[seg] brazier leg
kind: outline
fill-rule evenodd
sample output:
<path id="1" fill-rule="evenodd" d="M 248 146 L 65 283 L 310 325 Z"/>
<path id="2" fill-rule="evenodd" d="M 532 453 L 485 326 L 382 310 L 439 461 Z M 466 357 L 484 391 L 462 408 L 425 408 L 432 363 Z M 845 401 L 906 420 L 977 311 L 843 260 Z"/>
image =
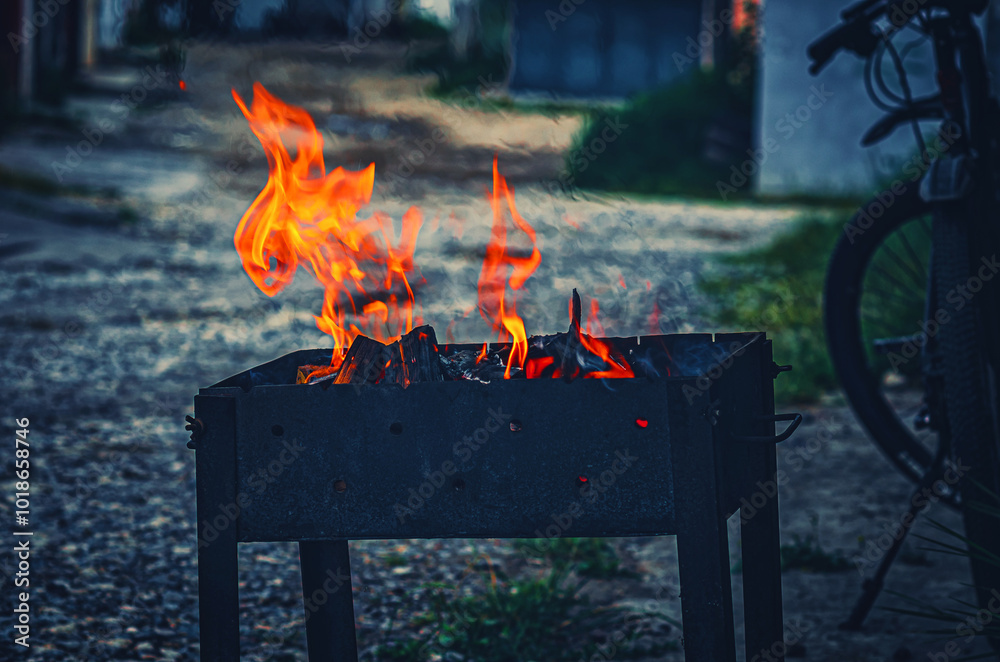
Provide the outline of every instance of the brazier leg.
<path id="1" fill-rule="evenodd" d="M 357 662 L 357 649 L 348 541 L 301 541 L 299 545 L 309 662 Z"/>
<path id="2" fill-rule="evenodd" d="M 683 628 L 683 647 L 686 662 L 735 662 L 735 639 L 726 525 L 724 519 L 717 526 L 706 523 L 704 530 L 695 534 L 681 532 L 677 535 Z"/>
<path id="3" fill-rule="evenodd" d="M 229 513 L 236 512 L 235 419 L 235 404 L 232 398 L 199 396 L 195 398 L 196 415 L 203 424 L 204 433 L 196 442 L 197 539 L 198 549 L 200 659 L 204 662 L 239 662 L 239 619 L 237 523 Z"/>
<path id="4" fill-rule="evenodd" d="M 775 453 L 775 447 L 769 444 L 750 450 L 748 469 L 765 484 L 773 487 L 773 493 L 768 493 L 767 501 L 759 508 L 745 506 L 741 512 L 741 526 L 745 636 L 747 659 L 760 654 L 763 659 L 784 660 L 784 651 L 779 528 Z M 767 657 L 761 654 L 767 650 Z"/>
<path id="5" fill-rule="evenodd" d="M 677 526 L 677 537 L 685 661 L 690 662 L 735 662 L 736 656 L 728 542 L 728 526 L 720 501 L 720 450 L 714 440 L 711 425 L 703 413 L 709 405 L 704 394 L 691 398 L 678 387 L 667 403 L 672 425 L 671 437 L 677 440 L 672 447 Z"/>

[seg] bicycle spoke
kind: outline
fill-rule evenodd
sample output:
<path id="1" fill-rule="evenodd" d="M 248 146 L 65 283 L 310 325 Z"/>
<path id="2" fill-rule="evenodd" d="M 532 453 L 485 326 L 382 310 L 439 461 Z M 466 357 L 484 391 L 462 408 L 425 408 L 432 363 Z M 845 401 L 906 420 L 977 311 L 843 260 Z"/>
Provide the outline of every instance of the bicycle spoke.
<path id="1" fill-rule="evenodd" d="M 904 285 L 893 276 L 884 270 L 879 266 L 875 264 L 872 264 L 871 267 L 872 270 L 880 274 L 885 278 L 890 281 L 894 283 L 902 290 L 908 290 L 913 289 L 909 287 Z"/>
<path id="2" fill-rule="evenodd" d="M 904 301 L 902 296 L 896 295 L 892 295 L 874 287 L 866 284 L 867 294 L 874 294 L 878 295 L 879 303 L 893 303 L 909 312 L 913 308 L 914 301 Z"/>
<path id="3" fill-rule="evenodd" d="M 928 281 L 928 277 L 926 263 L 920 259 L 905 233 L 905 232 L 900 231 L 899 236 L 911 258 L 913 262 L 917 267 L 919 269 L 922 283 L 926 284 Z"/>
<path id="4" fill-rule="evenodd" d="M 892 249 L 888 245 L 884 244 L 882 245 L 883 251 L 889 255 L 900 267 L 900 269 L 913 279 L 917 286 L 921 288 L 926 286 L 926 281 L 921 281 L 920 275 L 910 269 L 904 260 Z"/>
<path id="5" fill-rule="evenodd" d="M 881 330 L 886 332 L 884 337 L 890 338 L 895 337 L 899 334 L 894 333 L 894 330 L 890 329 L 887 324 L 874 314 L 870 314 L 870 316 L 862 322 L 876 326 Z M 865 314 L 865 310 L 862 308 L 862 314 Z M 862 329 L 863 334 L 864 336 L 864 329 Z"/>

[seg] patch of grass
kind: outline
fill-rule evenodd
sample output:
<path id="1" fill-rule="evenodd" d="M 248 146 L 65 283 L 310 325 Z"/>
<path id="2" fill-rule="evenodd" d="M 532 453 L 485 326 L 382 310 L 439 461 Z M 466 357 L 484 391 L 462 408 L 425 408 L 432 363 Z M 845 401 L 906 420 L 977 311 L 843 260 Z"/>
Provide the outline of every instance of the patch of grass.
<path id="1" fill-rule="evenodd" d="M 848 559 L 838 552 L 829 552 L 823 549 L 814 533 L 810 533 L 803 537 L 793 534 L 793 542 L 784 544 L 780 546 L 781 566 L 782 570 L 791 570 L 798 569 L 813 572 L 836 572 L 851 569 L 852 565 Z"/>
<path id="2" fill-rule="evenodd" d="M 810 519 L 812 530 L 805 537 L 793 533 L 793 542 L 780 545 L 781 570 L 791 570 L 798 569 L 813 572 L 837 572 L 853 568 L 849 560 L 839 552 L 829 552 L 823 549 L 819 540 L 818 527 L 818 518 L 815 514 Z"/>
<path id="3" fill-rule="evenodd" d="M 745 2 L 744 7 L 749 19 L 743 29 L 733 34 L 728 56 L 708 71 L 702 71 L 695 62 L 673 82 L 661 89 L 636 95 L 621 111 L 597 110 L 575 140 L 574 148 L 567 157 L 568 181 L 578 187 L 642 194 L 719 198 L 719 182 L 730 182 L 730 167 L 745 160 L 750 141 L 760 38 L 755 3 Z M 746 199 L 750 197 L 750 187 L 729 188 L 724 198 Z M 608 127 L 614 127 L 615 138 L 609 138 Z"/>
<path id="4" fill-rule="evenodd" d="M 595 579 L 608 579 L 618 577 L 636 578 L 636 574 L 621 567 L 621 561 L 612 545 L 605 538 L 547 538 L 543 544 L 540 540 L 518 540 L 515 544 L 517 549 L 526 555 L 542 558 L 555 566 L 575 566 L 577 575 Z"/>
<path id="5" fill-rule="evenodd" d="M 386 567 L 393 568 L 406 566 L 409 562 L 404 556 L 395 552 L 392 552 L 382 557 L 382 561 Z"/>
<path id="6" fill-rule="evenodd" d="M 783 402 L 808 402 L 818 400 L 823 393 L 838 386 L 826 346 L 822 312 L 822 297 L 827 262 L 842 228 L 843 221 L 837 216 L 803 218 L 766 246 L 743 254 L 723 257 L 712 273 L 702 278 L 698 286 L 710 298 L 710 305 L 703 313 L 722 330 L 745 331 L 766 331 L 773 342 L 775 362 L 794 365 L 794 370 L 783 374 L 774 382 L 776 399 Z"/>
<path id="7" fill-rule="evenodd" d="M 448 659 L 482 662 L 507 662 L 511 660 L 537 660 L 574 662 L 597 652 L 597 646 L 605 641 L 594 641 L 592 633 L 599 630 L 614 634 L 621 639 L 616 643 L 618 658 L 623 659 L 636 655 L 646 656 L 677 649 L 676 642 L 670 641 L 654 646 L 655 650 L 634 651 L 633 645 L 644 625 L 653 620 L 668 620 L 653 613 L 640 613 L 618 606 L 593 606 L 581 591 L 588 581 L 576 579 L 580 566 L 561 546 L 555 562 L 541 575 L 523 579 L 511 579 L 492 567 L 479 575 L 486 589 L 469 594 L 452 584 L 430 584 L 429 608 L 411 618 L 410 625 L 417 633 L 406 635 L 378 651 L 379 659 L 419 662 Z"/>

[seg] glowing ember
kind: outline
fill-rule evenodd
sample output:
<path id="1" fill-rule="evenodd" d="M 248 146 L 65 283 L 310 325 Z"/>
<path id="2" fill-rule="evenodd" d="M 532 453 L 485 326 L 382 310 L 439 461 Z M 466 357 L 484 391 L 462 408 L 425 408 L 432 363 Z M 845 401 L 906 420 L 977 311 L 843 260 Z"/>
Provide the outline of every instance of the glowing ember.
<path id="1" fill-rule="evenodd" d="M 271 94 L 260 84 L 255 82 L 253 102 L 249 109 L 234 89 L 233 96 L 262 145 L 269 163 L 269 180 L 240 221 L 233 240 L 247 274 L 264 293 L 271 297 L 291 282 L 299 265 L 314 276 L 325 288 L 322 314 L 315 317 L 318 328 L 333 337 L 335 346 L 331 367 L 338 366 L 353 338 L 362 333 L 382 342 L 395 340 L 419 323 L 413 316 L 414 296 L 407 277 L 414 271 L 413 256 L 422 219 L 419 209 L 411 208 L 403 215 L 401 235 L 395 244 L 392 218 L 378 212 L 363 220 L 356 215 L 370 200 L 374 184 L 374 164 L 358 172 L 337 168 L 327 174 L 323 156 L 323 139 L 306 110 L 287 104 Z M 290 153 L 285 141 L 293 141 L 294 158 Z M 357 319 L 349 325 L 348 314 Z"/>

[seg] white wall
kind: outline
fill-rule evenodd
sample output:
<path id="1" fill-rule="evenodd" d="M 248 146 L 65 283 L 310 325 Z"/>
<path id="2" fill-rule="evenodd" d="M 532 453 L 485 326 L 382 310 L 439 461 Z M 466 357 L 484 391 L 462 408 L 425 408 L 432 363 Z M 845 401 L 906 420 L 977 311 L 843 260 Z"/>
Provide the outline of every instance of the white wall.
<path id="1" fill-rule="evenodd" d="M 812 193 L 819 194 L 870 193 L 881 183 L 902 176 L 901 163 L 918 151 L 909 126 L 901 127 L 893 136 L 874 147 L 864 148 L 859 145 L 862 134 L 884 114 L 868 100 L 863 83 L 863 59 L 843 51 L 816 77 L 808 73 L 809 61 L 805 53 L 808 44 L 838 23 L 840 10 L 849 3 L 842 0 L 766 0 L 763 9 L 764 40 L 758 122 L 758 143 L 764 146 L 769 139 L 777 146 L 760 167 L 759 190 L 766 194 Z M 906 58 L 911 84 L 917 94 L 929 91 L 932 80 L 932 61 L 929 43 Z M 918 35 L 910 31 L 894 43 L 900 44 Z M 829 97 L 820 105 L 815 90 Z M 811 101 L 818 108 L 810 109 L 805 105 Z M 927 123 L 925 132 L 932 130 L 933 124 Z M 890 85 L 896 79 L 889 75 Z"/>

